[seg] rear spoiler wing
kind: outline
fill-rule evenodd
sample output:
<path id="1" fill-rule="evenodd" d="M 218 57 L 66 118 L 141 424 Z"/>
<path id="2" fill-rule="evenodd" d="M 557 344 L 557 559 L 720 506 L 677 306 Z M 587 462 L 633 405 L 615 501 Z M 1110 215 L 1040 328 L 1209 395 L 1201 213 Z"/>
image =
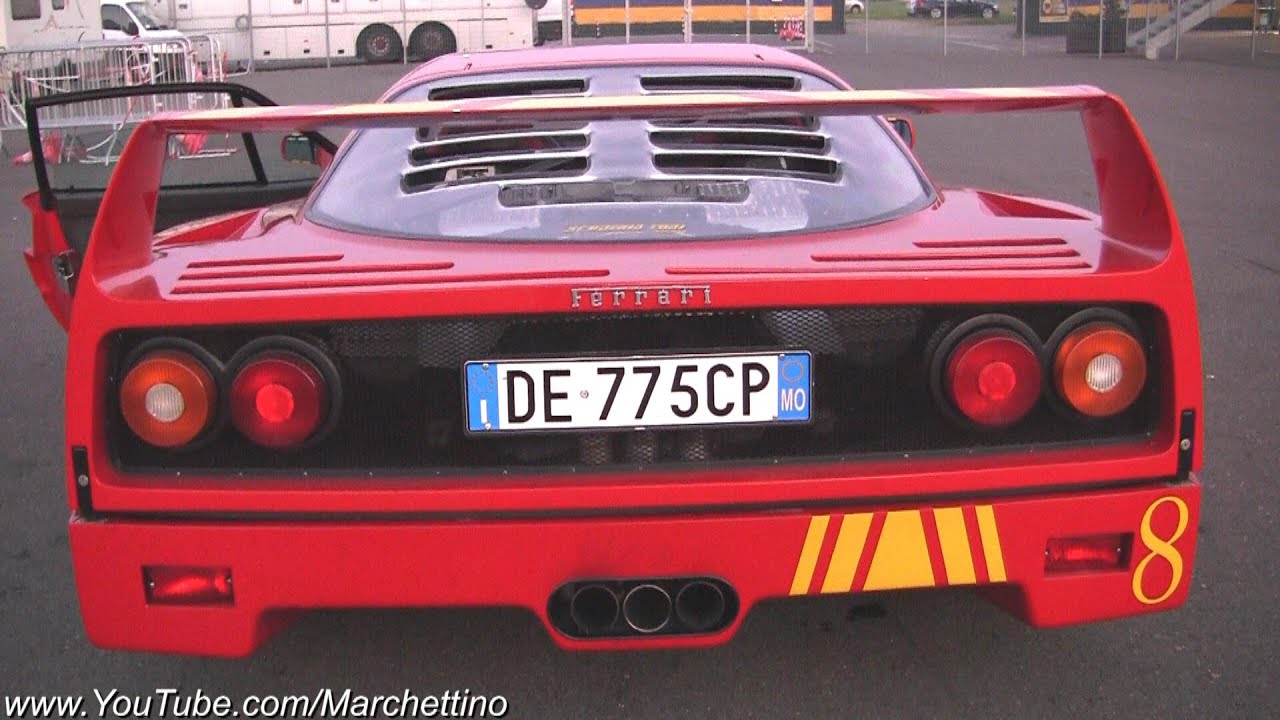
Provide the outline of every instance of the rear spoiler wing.
<path id="1" fill-rule="evenodd" d="M 1119 99 L 1092 85 L 1018 88 L 722 93 L 584 97 L 528 97 L 318 106 L 286 106 L 226 109 L 155 115 L 138 126 L 122 153 L 92 235 L 84 269 L 112 273 L 141 267 L 149 262 L 157 198 L 169 134 L 315 131 L 324 128 L 412 127 L 456 120 L 563 120 L 660 119 L 756 112 L 784 112 L 827 115 L 891 115 L 945 113 L 995 113 L 1029 111 L 1079 111 L 1096 176 L 1103 233 L 1143 251 L 1164 256 L 1179 236 L 1169 197 L 1152 155 L 1131 114 Z"/>

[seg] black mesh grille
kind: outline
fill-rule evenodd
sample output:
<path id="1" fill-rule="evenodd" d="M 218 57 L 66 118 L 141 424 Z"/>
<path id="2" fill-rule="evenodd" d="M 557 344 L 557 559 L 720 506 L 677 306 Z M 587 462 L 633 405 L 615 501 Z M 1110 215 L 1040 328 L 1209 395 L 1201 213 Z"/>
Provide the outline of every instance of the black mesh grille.
<path id="1" fill-rule="evenodd" d="M 928 363 L 932 347 L 949 327 L 995 308 L 970 307 L 902 306 L 844 308 L 403 320 L 190 331 L 180 337 L 199 343 L 224 362 L 249 340 L 282 333 L 306 339 L 332 354 L 343 379 L 343 406 L 331 434 L 308 447 L 286 453 L 254 447 L 229 427 L 222 427 L 200 448 L 165 452 L 138 442 L 113 410 L 109 431 L 115 460 L 123 469 L 244 471 L 274 470 L 368 474 L 403 472 L 442 475 L 476 472 L 542 472 L 575 468 L 601 470 L 853 459 L 872 455 L 915 456 L 921 453 L 970 454 L 1132 439 L 1154 431 L 1160 373 L 1154 360 L 1144 395 L 1132 409 L 1110 420 L 1084 422 L 1057 411 L 1044 399 L 1027 418 L 1009 428 L 992 432 L 965 427 L 942 410 L 930 387 Z M 813 420 L 804 425 L 601 432 L 561 432 L 516 436 L 468 436 L 464 431 L 462 365 L 465 361 L 617 354 L 669 354 L 736 350 L 805 350 L 813 354 Z M 1079 307 L 1029 306 L 1011 312 L 1044 339 Z M 115 344 L 117 365 L 136 346 L 160 333 L 122 332 Z M 1155 313 L 1145 307 L 1122 307 L 1152 339 Z"/>

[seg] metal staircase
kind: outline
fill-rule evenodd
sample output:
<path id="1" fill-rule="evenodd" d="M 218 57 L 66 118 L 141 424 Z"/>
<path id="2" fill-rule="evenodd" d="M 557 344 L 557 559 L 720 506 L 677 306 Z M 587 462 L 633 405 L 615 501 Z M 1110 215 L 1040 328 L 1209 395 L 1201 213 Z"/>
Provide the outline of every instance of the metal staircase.
<path id="1" fill-rule="evenodd" d="M 1127 48 L 1142 48 L 1147 58 L 1153 60 L 1158 59 L 1160 50 L 1173 42 L 1180 32 L 1187 32 L 1211 18 L 1236 0 L 1182 0 L 1181 5 L 1171 5 L 1170 12 L 1152 20 L 1147 24 L 1130 33 L 1127 37 Z"/>

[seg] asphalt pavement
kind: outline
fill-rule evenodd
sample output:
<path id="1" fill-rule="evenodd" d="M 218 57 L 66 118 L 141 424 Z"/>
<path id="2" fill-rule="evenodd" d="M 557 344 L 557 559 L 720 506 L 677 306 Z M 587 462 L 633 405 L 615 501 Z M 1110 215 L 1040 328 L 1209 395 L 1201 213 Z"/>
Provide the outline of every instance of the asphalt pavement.
<path id="1" fill-rule="evenodd" d="M 81 628 L 67 545 L 62 438 L 63 332 L 47 315 L 19 257 L 31 230 L 19 197 L 33 182 L 27 167 L 0 169 L 0 360 L 0 694 L 146 694 L 167 686 L 232 696 L 314 692 L 323 687 L 373 694 L 465 689 L 508 698 L 511 718 L 828 718 L 1280 718 L 1280 562 L 1280 491 L 1274 471 L 1280 420 L 1280 135 L 1280 54 L 1249 61 L 1248 37 L 1221 36 L 1216 56 L 1208 38 L 1188 41 L 1183 61 L 1153 63 L 1134 57 L 1066 56 L 1054 40 L 1036 39 L 1025 58 L 1010 26 L 950 28 L 947 56 L 923 24 L 900 36 L 877 30 L 868 53 L 861 35 L 832 38 L 818 60 L 865 88 L 1090 83 L 1115 92 L 1129 103 L 1160 163 L 1189 245 L 1201 318 L 1206 393 L 1205 498 L 1193 589 L 1186 607 L 1164 614 L 1051 631 L 1032 630 L 966 591 L 927 591 L 772 602 L 754 610 L 732 643 L 706 651 L 570 654 L 556 649 L 533 616 L 517 609 L 314 612 L 247 660 L 213 660 L 100 651 L 88 643 Z M 918 152 L 935 181 L 1033 192 L 1085 205 L 1097 204 L 1079 122 L 1072 116 L 1026 114 L 1008 117 L 927 117 L 917 120 Z M 246 81 L 282 102 L 371 100 L 404 70 L 397 65 L 257 73 Z M 5 153 L 14 152 L 20 136 L 5 136 Z"/>

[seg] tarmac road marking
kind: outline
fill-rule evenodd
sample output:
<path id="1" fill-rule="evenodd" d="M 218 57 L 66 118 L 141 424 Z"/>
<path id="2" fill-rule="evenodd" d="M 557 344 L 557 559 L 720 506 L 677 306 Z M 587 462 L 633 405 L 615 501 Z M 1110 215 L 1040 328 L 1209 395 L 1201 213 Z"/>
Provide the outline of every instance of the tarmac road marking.
<path id="1" fill-rule="evenodd" d="M 998 46 L 971 40 L 957 39 L 948 39 L 949 44 L 953 44 L 981 49 L 996 52 L 1002 49 Z"/>

